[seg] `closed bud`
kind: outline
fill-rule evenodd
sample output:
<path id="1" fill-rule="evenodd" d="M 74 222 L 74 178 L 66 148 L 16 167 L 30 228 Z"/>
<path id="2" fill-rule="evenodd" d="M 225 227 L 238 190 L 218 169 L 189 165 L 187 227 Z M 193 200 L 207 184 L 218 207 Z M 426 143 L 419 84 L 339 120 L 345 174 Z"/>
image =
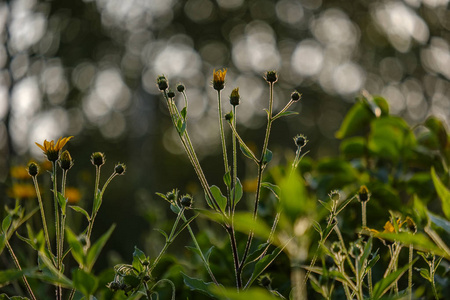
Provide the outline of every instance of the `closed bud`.
<path id="1" fill-rule="evenodd" d="M 301 94 L 296 91 L 294 91 L 291 95 L 291 97 L 292 101 L 296 102 L 300 100 L 301 98 Z"/>
<path id="2" fill-rule="evenodd" d="M 39 166 L 34 162 L 30 162 L 27 167 L 28 174 L 32 177 L 36 176 L 39 172 Z"/>
<path id="3" fill-rule="evenodd" d="M 186 208 L 191 208 L 193 201 L 193 200 L 192 196 L 191 196 L 187 194 L 183 196 L 182 196 L 180 200 L 181 205 Z"/>
<path id="4" fill-rule="evenodd" d="M 163 75 L 162 75 L 157 78 L 157 85 L 159 89 L 159 90 L 163 91 L 167 89 L 168 87 L 168 82 L 165 76 Z"/>
<path id="5" fill-rule="evenodd" d="M 214 70 L 213 73 L 213 88 L 218 91 L 222 90 L 224 88 L 225 78 L 227 71 L 227 69 L 222 69 L 224 70 Z"/>
<path id="6" fill-rule="evenodd" d="M 231 122 L 233 119 L 233 114 L 231 111 L 229 114 L 228 112 L 225 116 L 225 120 L 229 122 Z"/>
<path id="7" fill-rule="evenodd" d="M 177 91 L 181 93 L 184 92 L 185 88 L 185 86 L 181 83 L 177 85 Z"/>
<path id="8" fill-rule="evenodd" d="M 171 90 L 169 90 L 167 94 L 168 97 L 170 98 L 174 98 L 175 96 L 175 92 L 174 92 Z"/>
<path id="9" fill-rule="evenodd" d="M 91 163 L 96 166 L 99 167 L 101 166 L 105 163 L 106 159 L 104 154 L 100 152 L 94 152 L 91 156 Z"/>
<path id="10" fill-rule="evenodd" d="M 265 274 L 267 275 L 264 275 L 258 278 L 258 281 L 260 285 L 267 288 L 267 287 L 271 287 L 270 286 L 272 282 L 272 281 L 269 275 Z"/>
<path id="11" fill-rule="evenodd" d="M 70 169 L 73 165 L 73 160 L 69 152 L 70 151 L 65 150 L 61 155 L 59 161 L 60 168 L 66 171 Z"/>
<path id="12" fill-rule="evenodd" d="M 306 136 L 302 135 L 304 134 L 300 134 L 294 137 L 294 141 L 298 148 L 301 148 L 305 146 L 308 141 L 306 137 Z"/>
<path id="13" fill-rule="evenodd" d="M 358 198 L 360 202 L 365 202 L 369 201 L 370 197 L 370 194 L 368 188 L 364 185 L 362 186 L 361 186 L 358 192 Z"/>
<path id="14" fill-rule="evenodd" d="M 265 80 L 270 83 L 275 83 L 278 79 L 278 77 L 276 71 L 267 71 L 265 76 Z"/>
<path id="15" fill-rule="evenodd" d="M 230 103 L 232 106 L 236 106 L 239 105 L 240 101 L 239 88 L 235 88 L 231 93 L 230 98 Z"/>
<path id="16" fill-rule="evenodd" d="M 125 164 L 119 163 L 115 166 L 114 172 L 115 170 L 115 173 L 119 175 L 123 175 L 125 173 L 126 169 L 126 168 Z"/>

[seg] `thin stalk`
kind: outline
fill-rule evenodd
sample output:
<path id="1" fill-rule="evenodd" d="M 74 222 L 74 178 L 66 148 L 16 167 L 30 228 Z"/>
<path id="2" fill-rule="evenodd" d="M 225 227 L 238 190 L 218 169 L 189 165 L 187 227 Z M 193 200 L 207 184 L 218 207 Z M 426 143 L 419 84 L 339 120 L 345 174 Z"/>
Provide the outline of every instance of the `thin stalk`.
<path id="1" fill-rule="evenodd" d="M 413 246 L 412 243 L 409 247 L 409 264 L 410 266 L 408 272 L 408 289 L 409 299 L 412 300 L 412 282 L 413 270 L 412 266 L 413 254 Z"/>
<path id="2" fill-rule="evenodd" d="M 62 262 L 63 252 L 65 232 L 65 225 L 66 215 L 65 213 L 61 215 L 61 231 L 60 246 L 60 250 L 61 264 Z M 65 199 L 65 191 L 67 178 L 67 174 L 68 170 L 63 170 L 61 186 L 61 193 L 64 197 Z"/>
<path id="3" fill-rule="evenodd" d="M 367 227 L 367 223 L 366 210 L 366 201 L 362 201 L 361 203 L 362 211 L 362 227 L 363 229 Z"/>
<path id="4" fill-rule="evenodd" d="M 52 166 L 53 172 L 52 176 L 53 184 L 54 205 L 55 211 L 55 220 L 56 242 L 56 252 L 57 260 L 56 258 L 57 263 L 56 268 L 57 266 L 58 271 L 62 272 L 62 258 L 60 246 L 61 233 L 60 230 L 61 228 L 60 221 L 59 206 L 57 196 L 58 191 L 57 190 L 57 169 L 56 162 L 52 162 Z M 56 290 L 56 296 L 57 300 L 63 299 L 62 298 L 62 288 L 60 284 L 58 284 Z"/>
<path id="5" fill-rule="evenodd" d="M 274 120 L 280 117 L 280 115 L 286 111 L 286 110 L 295 102 L 291 99 L 280 112 L 279 112 L 271 119 Z"/>
<path id="6" fill-rule="evenodd" d="M 147 282 L 144 281 L 144 287 L 146 292 L 146 296 L 148 300 L 152 300 L 151 293 L 148 286 Z"/>
<path id="7" fill-rule="evenodd" d="M 232 250 L 233 259 L 235 271 L 236 282 L 236 286 L 238 291 L 243 288 L 242 287 L 242 273 L 243 265 L 240 265 L 238 252 L 235 235 L 234 228 L 231 226 L 225 226 L 225 228 L 229 236 Z"/>
<path id="8" fill-rule="evenodd" d="M 49 235 L 48 231 L 46 218 L 41 195 L 40 192 L 38 183 L 37 178 L 38 177 L 34 176 L 32 177 L 35 188 L 41 214 L 41 217 L 44 231 L 44 235 L 46 242 L 48 251 L 51 253 L 52 251 Z"/>
<path id="9" fill-rule="evenodd" d="M 9 243 L 8 239 L 5 239 L 5 245 L 7 248 L 13 260 L 16 267 L 19 271 L 22 271 L 22 269 L 18 260 L 10 244 Z M 22 275 L 22 279 L 26 288 L 28 293 L 33 300 L 36 300 L 36 298 L 29 284 L 25 275 Z"/>
<path id="10" fill-rule="evenodd" d="M 232 209 L 232 215 L 234 215 L 236 202 L 236 194 L 237 174 L 237 142 L 235 133 L 232 130 L 232 141 L 233 161 L 233 170 L 232 181 L 232 185 L 234 188 L 234 192 L 232 196 L 232 205 L 231 203 Z M 232 105 L 233 113 L 233 127 L 236 128 L 237 119 L 236 110 L 236 105 Z"/>
<path id="11" fill-rule="evenodd" d="M 386 270 L 384 274 L 383 278 L 386 278 L 395 267 L 396 262 L 400 253 L 401 249 L 402 248 L 400 244 L 397 244 L 396 242 L 392 245 L 396 245 L 395 249 L 393 249 L 391 259 L 387 269 Z"/>
<path id="12" fill-rule="evenodd" d="M 338 226 L 335 226 L 334 229 L 336 233 L 338 236 L 340 242 L 342 246 L 342 250 L 343 250 L 346 257 L 346 259 L 350 267 L 355 275 L 357 275 L 356 269 L 355 268 L 349 257 L 349 254 L 347 249 L 345 245 L 345 243 L 339 228 Z"/>
<path id="13" fill-rule="evenodd" d="M 219 123 L 221 138 L 222 149 L 223 155 L 224 167 L 225 173 L 228 173 L 229 171 L 228 159 L 227 154 L 226 143 L 223 125 L 222 107 L 221 102 L 221 92 L 219 91 L 217 92 L 218 98 L 218 111 Z"/>

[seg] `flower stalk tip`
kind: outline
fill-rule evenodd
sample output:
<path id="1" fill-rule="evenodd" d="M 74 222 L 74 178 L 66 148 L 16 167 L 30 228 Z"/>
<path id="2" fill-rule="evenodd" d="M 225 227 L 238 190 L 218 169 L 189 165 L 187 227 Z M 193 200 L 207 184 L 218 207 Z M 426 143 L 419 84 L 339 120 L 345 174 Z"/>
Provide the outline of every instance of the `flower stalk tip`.
<path id="1" fill-rule="evenodd" d="M 217 72 L 214 68 L 213 75 L 213 88 L 218 91 L 224 89 L 225 83 L 225 78 L 227 71 L 226 67 L 222 70 L 217 70 Z"/>

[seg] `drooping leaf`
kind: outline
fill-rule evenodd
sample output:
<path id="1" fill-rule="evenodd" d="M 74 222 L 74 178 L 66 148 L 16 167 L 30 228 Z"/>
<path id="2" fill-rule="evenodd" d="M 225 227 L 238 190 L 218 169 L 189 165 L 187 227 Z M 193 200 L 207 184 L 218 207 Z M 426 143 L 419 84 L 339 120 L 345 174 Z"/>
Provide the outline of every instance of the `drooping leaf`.
<path id="1" fill-rule="evenodd" d="M 168 241 L 168 236 L 164 230 L 157 228 L 155 229 L 153 230 L 155 230 L 162 234 L 165 238 L 165 241 Z"/>
<path id="2" fill-rule="evenodd" d="M 274 195 L 278 200 L 279 198 L 280 192 L 280 188 L 276 185 L 268 182 L 262 182 L 260 186 L 270 190 Z"/>
<path id="3" fill-rule="evenodd" d="M 82 214 L 86 217 L 88 221 L 90 220 L 90 216 L 89 216 L 88 212 L 81 207 L 77 206 L 68 206 L 77 212 L 81 213 Z"/>
<path id="4" fill-rule="evenodd" d="M 190 277 L 182 272 L 183 280 L 184 278 L 184 283 L 193 291 L 198 291 L 212 298 L 213 299 L 217 299 L 216 297 L 211 291 L 212 286 L 214 286 L 214 283 L 210 282 L 211 283 L 206 283 L 202 280 L 195 278 Z"/>
<path id="5" fill-rule="evenodd" d="M 437 175 L 433 167 L 431 170 L 431 174 L 432 178 L 436 191 L 438 195 L 441 200 L 442 205 L 442 209 L 447 219 L 450 220 L 450 192 L 441 181 Z"/>
<path id="6" fill-rule="evenodd" d="M 220 188 L 215 185 L 214 185 L 210 187 L 211 192 L 214 198 L 222 211 L 224 211 L 226 207 L 227 203 L 227 199 L 221 192 Z"/>
<path id="7" fill-rule="evenodd" d="M 86 267 L 89 272 L 92 268 L 100 253 L 107 241 L 111 235 L 115 228 L 115 224 L 113 224 L 106 233 L 103 234 L 91 247 L 88 251 L 86 261 Z"/>
<path id="8" fill-rule="evenodd" d="M 93 275 L 81 269 L 75 269 L 72 273 L 72 275 L 74 287 L 86 296 L 87 299 L 91 295 L 93 295 L 96 290 L 98 286 L 98 279 Z"/>

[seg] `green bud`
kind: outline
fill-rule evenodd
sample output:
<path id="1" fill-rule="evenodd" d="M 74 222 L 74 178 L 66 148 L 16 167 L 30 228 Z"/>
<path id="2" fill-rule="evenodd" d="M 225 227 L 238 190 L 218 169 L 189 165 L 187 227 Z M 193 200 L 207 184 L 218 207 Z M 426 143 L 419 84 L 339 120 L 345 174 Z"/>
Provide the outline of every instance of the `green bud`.
<path id="1" fill-rule="evenodd" d="M 126 169 L 126 168 L 125 164 L 119 163 L 115 166 L 114 172 L 115 170 L 115 173 L 119 175 L 123 175 L 125 173 Z"/>
<path id="2" fill-rule="evenodd" d="M 185 90 L 185 86 L 181 83 L 177 85 L 177 91 L 181 93 Z"/>
<path id="3" fill-rule="evenodd" d="M 236 106 L 239 105 L 240 101 L 239 88 L 235 88 L 231 93 L 230 98 L 230 103 L 232 106 Z"/>
<path id="4" fill-rule="evenodd" d="M 91 163 L 96 166 L 100 167 L 101 166 L 105 163 L 106 159 L 104 154 L 100 152 L 96 152 L 91 155 Z"/>
<path id="5" fill-rule="evenodd" d="M 37 164 L 34 162 L 30 162 L 27 167 L 28 173 L 31 177 L 32 177 L 36 176 L 39 172 L 39 168 L 38 164 Z"/>
<path id="6" fill-rule="evenodd" d="M 167 89 L 168 87 L 168 82 L 165 76 L 163 75 L 162 75 L 157 78 L 157 85 L 159 89 L 159 90 L 163 91 Z"/>
<path id="7" fill-rule="evenodd" d="M 273 70 L 274 71 L 267 71 L 265 76 L 265 80 L 270 83 L 275 83 L 278 79 L 277 72 Z"/>

